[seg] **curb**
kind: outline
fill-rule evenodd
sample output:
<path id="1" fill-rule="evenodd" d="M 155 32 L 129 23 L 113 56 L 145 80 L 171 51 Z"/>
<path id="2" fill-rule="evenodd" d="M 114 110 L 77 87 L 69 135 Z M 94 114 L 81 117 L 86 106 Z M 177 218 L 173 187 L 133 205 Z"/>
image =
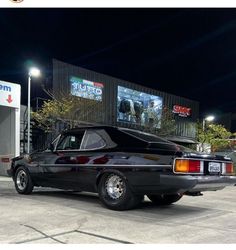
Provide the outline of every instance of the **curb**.
<path id="1" fill-rule="evenodd" d="M 11 177 L 1 176 L 0 177 L 0 182 L 5 181 L 10 181 L 8 182 L 12 181 L 12 178 Z"/>

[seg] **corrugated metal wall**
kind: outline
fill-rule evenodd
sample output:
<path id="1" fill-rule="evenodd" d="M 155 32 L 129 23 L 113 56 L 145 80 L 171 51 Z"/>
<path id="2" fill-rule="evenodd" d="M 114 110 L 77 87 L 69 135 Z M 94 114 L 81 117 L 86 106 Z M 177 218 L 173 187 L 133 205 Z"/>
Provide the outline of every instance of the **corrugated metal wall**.
<path id="1" fill-rule="evenodd" d="M 183 136 L 193 138 L 195 137 L 195 124 L 199 116 L 199 103 L 195 101 L 177 96 L 169 94 L 133 83 L 106 75 L 102 74 L 79 67 L 68 64 L 54 59 L 53 62 L 53 89 L 55 96 L 59 91 L 63 91 L 70 94 L 69 76 L 74 76 L 91 81 L 103 83 L 104 85 L 103 93 L 102 110 L 94 110 L 94 115 L 101 118 L 96 122 L 112 125 L 127 126 L 127 124 L 121 122 L 117 123 L 117 116 L 116 112 L 117 108 L 116 104 L 117 100 L 117 93 L 118 85 L 153 95 L 159 96 L 163 98 L 163 105 L 168 107 L 172 109 L 174 105 L 180 105 L 186 107 L 191 108 L 191 117 L 180 117 L 176 115 L 177 126 L 176 135 L 179 136 Z M 90 120 L 89 116 L 87 121 Z"/>

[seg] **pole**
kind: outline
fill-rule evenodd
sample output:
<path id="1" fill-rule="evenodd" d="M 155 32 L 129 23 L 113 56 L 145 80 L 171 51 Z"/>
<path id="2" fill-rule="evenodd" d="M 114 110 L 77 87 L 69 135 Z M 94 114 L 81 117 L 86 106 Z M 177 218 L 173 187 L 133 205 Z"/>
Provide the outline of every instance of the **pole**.
<path id="1" fill-rule="evenodd" d="M 201 144 L 201 147 L 200 152 L 204 152 L 204 148 L 205 134 L 205 121 L 206 123 L 205 118 L 203 118 L 202 124 L 202 128 L 203 132 L 204 140 Z"/>
<path id="2" fill-rule="evenodd" d="M 28 127 L 27 142 L 27 152 L 29 155 L 30 151 L 30 99 L 31 83 L 31 76 L 29 72 L 28 79 Z"/>

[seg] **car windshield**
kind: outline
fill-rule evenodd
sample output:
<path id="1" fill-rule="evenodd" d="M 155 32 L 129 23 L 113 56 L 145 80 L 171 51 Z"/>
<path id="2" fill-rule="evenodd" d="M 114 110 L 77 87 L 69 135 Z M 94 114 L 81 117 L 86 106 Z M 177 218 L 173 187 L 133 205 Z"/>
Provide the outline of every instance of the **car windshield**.
<path id="1" fill-rule="evenodd" d="M 182 145 L 176 144 L 181 151 L 194 153 L 198 153 L 198 154 L 200 153 L 195 150 L 187 147 L 186 147 Z"/>
<path id="2" fill-rule="evenodd" d="M 132 130 L 130 129 L 126 129 L 120 128 L 121 131 L 126 133 L 132 136 L 140 139 L 149 143 L 162 143 L 176 145 L 179 150 L 187 152 L 197 152 L 194 150 L 181 145 L 175 143 L 167 140 L 158 136 L 151 134 L 139 131 Z"/>
<path id="3" fill-rule="evenodd" d="M 121 131 L 126 133 L 132 136 L 137 137 L 142 140 L 147 141 L 145 142 L 156 143 L 164 143 L 175 144 L 171 142 L 162 138 L 158 137 L 158 136 L 143 132 L 139 131 L 136 131 L 128 129 L 120 129 Z"/>
<path id="4" fill-rule="evenodd" d="M 236 164 L 236 152 L 234 151 L 223 151 L 219 152 L 215 152 L 215 155 L 221 155 L 231 158 Z"/>

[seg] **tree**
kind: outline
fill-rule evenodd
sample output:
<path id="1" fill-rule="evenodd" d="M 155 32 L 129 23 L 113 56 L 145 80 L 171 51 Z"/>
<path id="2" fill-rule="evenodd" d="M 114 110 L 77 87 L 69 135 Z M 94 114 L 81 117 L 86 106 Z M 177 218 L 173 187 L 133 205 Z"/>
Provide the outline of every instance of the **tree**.
<path id="1" fill-rule="evenodd" d="M 157 115 L 152 126 L 146 125 L 144 129 L 143 129 L 144 131 L 159 135 L 164 137 L 167 136 L 173 135 L 176 129 L 176 120 L 174 119 L 174 115 L 172 111 L 167 107 L 165 107 L 162 109 L 162 113 L 160 118 L 159 119 Z"/>
<path id="2" fill-rule="evenodd" d="M 200 151 L 205 152 L 206 150 L 205 144 L 206 145 L 207 144 L 211 146 L 211 151 L 213 152 L 218 151 L 226 149 L 225 148 L 230 146 L 230 141 L 229 139 L 231 135 L 231 132 L 227 131 L 227 130 L 224 126 L 217 124 L 212 124 L 206 125 L 204 131 L 201 123 L 198 123 L 197 128 L 197 139 L 200 143 L 201 144 Z"/>
<path id="3" fill-rule="evenodd" d="M 57 91 L 55 96 L 51 91 L 44 89 L 44 90 L 52 99 L 44 102 L 41 109 L 35 112 L 32 112 L 32 118 L 34 119 L 37 128 L 40 128 L 47 133 L 57 130 L 56 128 L 57 124 L 61 123 L 65 124 L 67 128 L 72 128 L 86 122 L 89 123 L 97 123 L 101 124 L 104 123 L 104 112 L 101 111 L 105 108 L 102 103 L 94 100 L 82 98 L 77 96 L 72 96 L 72 95 L 62 91 Z M 144 131 L 163 136 L 171 135 L 175 132 L 176 128 L 176 122 L 174 118 L 174 115 L 170 109 L 165 106 L 161 111 L 161 117 L 159 112 L 156 115 L 153 124 L 144 126 L 140 124 L 136 124 L 136 128 Z"/>
<path id="4" fill-rule="evenodd" d="M 68 128 L 72 128 L 78 125 L 78 124 L 89 120 L 91 122 L 98 122 L 102 120 L 101 113 L 101 103 L 96 101 L 66 94 L 61 92 L 59 95 L 58 93 L 56 98 L 53 94 L 51 100 L 48 100 L 43 103 L 42 108 L 35 112 L 32 112 L 32 117 L 35 121 L 38 128 L 40 128 L 46 132 L 50 132 L 54 131 L 58 122 L 64 124 Z"/>

